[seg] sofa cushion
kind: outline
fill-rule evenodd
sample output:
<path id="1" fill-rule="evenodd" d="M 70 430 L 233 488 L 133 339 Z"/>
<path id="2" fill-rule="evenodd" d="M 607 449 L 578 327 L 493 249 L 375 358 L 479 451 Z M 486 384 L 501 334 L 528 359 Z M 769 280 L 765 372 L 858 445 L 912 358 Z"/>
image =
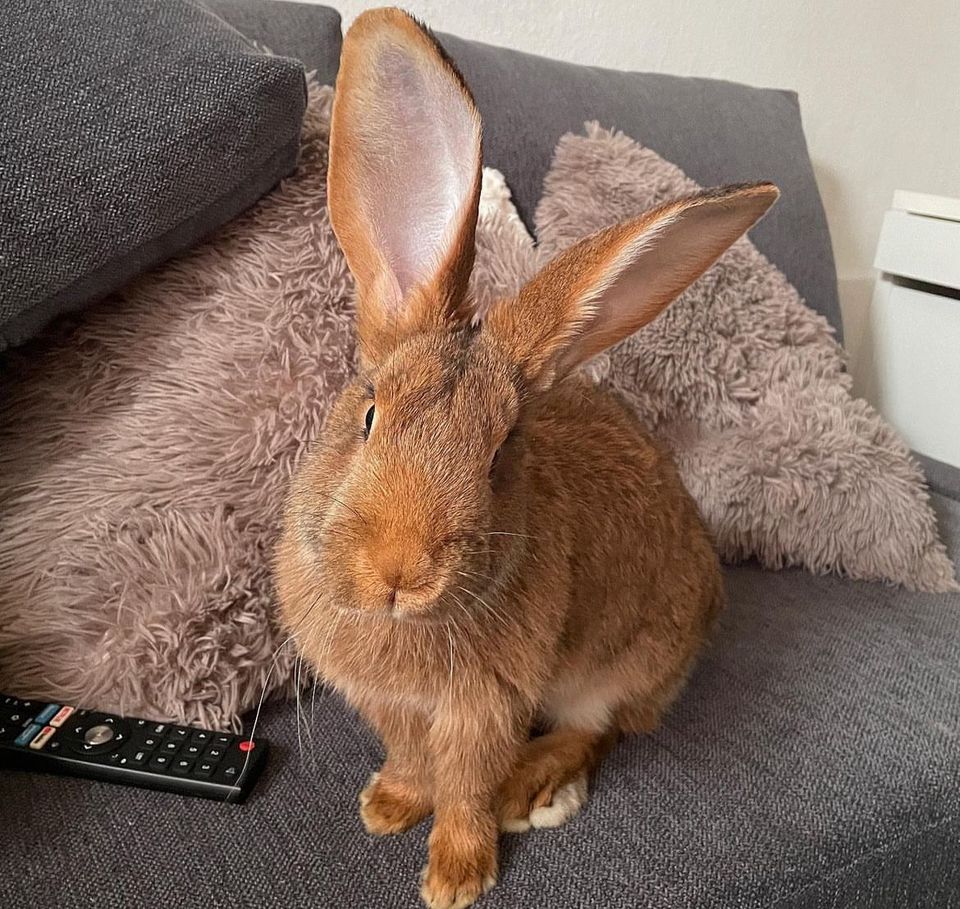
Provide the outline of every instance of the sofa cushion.
<path id="1" fill-rule="evenodd" d="M 116 289 L 136 275 L 179 252 L 250 205 L 295 166 L 305 95 L 302 65 L 295 60 L 266 56 L 209 12 L 186 0 L 131 0 L 119 7 L 109 0 L 61 0 L 54 14 L 45 3 L 11 0 L 0 7 L 0 118 L 0 164 L 5 192 L 0 193 L 0 349 L 23 341 L 59 312 L 78 308 Z"/>
<path id="2" fill-rule="evenodd" d="M 671 909 L 686 906 L 870 909 L 954 905 L 960 898 L 960 750 L 960 595 L 937 596 L 791 571 L 772 573 L 746 566 L 727 571 L 730 606 L 689 687 L 657 734 L 623 740 L 601 767 L 585 810 L 565 827 L 503 838 L 500 884 L 480 903 L 486 909 L 526 906 Z M 99 783 L 7 772 L 0 775 L 0 799 L 9 832 L 0 855 L 0 905 L 92 906 L 110 892 L 112 906 L 139 906 L 146 894 L 161 894 L 170 905 L 336 906 L 340 909 L 419 909 L 415 880 L 426 854 L 427 823 L 400 837 L 375 838 L 365 834 L 357 813 L 357 794 L 383 758 L 375 737 L 336 694 L 306 690 L 299 727 L 294 704 L 266 707 L 258 730 L 276 743 L 264 777 L 245 806 L 223 805 Z M 56 835 L 80 827 L 84 835 Z"/>
<path id="3" fill-rule="evenodd" d="M 315 4 L 280 0 L 202 0 L 205 6 L 258 45 L 274 53 L 300 60 L 307 71 L 313 71 L 319 85 L 333 85 L 338 68 L 342 35 L 339 13 L 332 8 Z"/>
<path id="4" fill-rule="evenodd" d="M 725 81 L 654 74 L 622 72 L 556 61 L 441 34 L 438 38 L 460 68 L 477 101 L 484 122 L 484 164 L 504 172 L 519 212 L 529 229 L 557 141 L 565 132 L 580 132 L 586 120 L 595 120 L 607 127 L 622 130 L 679 167 L 701 186 L 769 179 L 783 192 L 779 203 L 750 234 L 759 249 L 781 269 L 811 307 L 826 317 L 842 337 L 835 269 L 827 224 L 803 133 L 797 96 L 792 92 L 754 88 Z"/>

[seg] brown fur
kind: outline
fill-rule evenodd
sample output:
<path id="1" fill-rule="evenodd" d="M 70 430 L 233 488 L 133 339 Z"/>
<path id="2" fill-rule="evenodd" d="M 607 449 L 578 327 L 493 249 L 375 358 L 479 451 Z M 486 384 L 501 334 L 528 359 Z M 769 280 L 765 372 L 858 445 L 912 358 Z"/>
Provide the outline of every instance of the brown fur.
<path id="1" fill-rule="evenodd" d="M 561 787 L 592 769 L 621 731 L 651 730 L 677 695 L 724 599 L 719 565 L 702 521 L 670 460 L 619 401 L 570 373 L 582 360 L 651 320 L 776 198 L 772 186 L 759 185 L 686 199 L 588 239 L 556 259 L 514 299 L 497 302 L 478 329 L 467 325 L 468 300 L 451 300 L 436 275 L 404 296 L 399 313 L 372 289 L 391 285 L 389 247 L 360 285 L 360 341 L 371 354 L 328 418 L 322 444 L 307 457 L 292 487 L 276 567 L 283 622 L 322 676 L 339 689 L 379 732 L 387 748 L 387 762 L 361 795 L 361 817 L 372 833 L 399 833 L 432 811 L 434 822 L 422 894 L 430 907 L 466 906 L 492 885 L 496 875 L 497 826 L 547 805 Z M 405 15 L 390 11 L 362 16 L 347 37 L 339 91 L 375 92 L 364 51 L 388 43 L 453 79 L 440 53 L 424 59 L 422 37 Z M 333 143 L 330 196 L 333 221 L 350 263 L 362 261 L 372 243 L 349 212 L 354 181 L 368 186 L 367 165 L 349 143 Z M 429 258 L 442 273 L 465 241 L 461 221 L 444 256 Z M 350 133 L 352 113 L 343 105 L 333 127 Z M 545 737 L 529 740 L 534 722 L 548 727 Z M 371 405 L 376 413 L 367 439 L 363 428 Z M 396 225 L 385 224 L 382 236 L 397 236 Z M 404 327 L 393 335 L 392 316 Z"/>

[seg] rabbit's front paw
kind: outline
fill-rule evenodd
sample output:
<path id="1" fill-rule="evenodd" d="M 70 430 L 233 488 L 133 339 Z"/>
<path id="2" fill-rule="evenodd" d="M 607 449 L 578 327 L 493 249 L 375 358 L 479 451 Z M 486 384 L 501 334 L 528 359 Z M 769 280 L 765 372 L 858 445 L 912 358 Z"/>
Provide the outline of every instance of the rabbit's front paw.
<path id="1" fill-rule="evenodd" d="M 449 834 L 435 829 L 431 838 L 429 862 L 423 871 L 421 893 L 424 902 L 431 909 L 464 909 L 493 887 L 497 876 L 496 843 L 478 839 L 469 835 L 458 835 L 458 831 L 453 831 Z"/>
<path id="2" fill-rule="evenodd" d="M 404 832 L 418 823 L 430 813 L 430 805 L 414 788 L 400 780 L 378 773 L 374 773 L 360 795 L 360 815 L 366 829 L 369 833 L 377 835 L 386 835 Z"/>

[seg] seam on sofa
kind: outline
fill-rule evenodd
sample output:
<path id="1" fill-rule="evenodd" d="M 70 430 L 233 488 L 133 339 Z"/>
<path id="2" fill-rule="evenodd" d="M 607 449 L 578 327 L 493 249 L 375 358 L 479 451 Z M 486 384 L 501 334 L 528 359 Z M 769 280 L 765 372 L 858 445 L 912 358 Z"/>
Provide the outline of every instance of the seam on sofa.
<path id="1" fill-rule="evenodd" d="M 929 824 L 920 829 L 886 842 L 864 853 L 826 874 L 779 898 L 770 905 L 770 909 L 781 906 L 815 888 L 831 881 L 851 870 L 878 856 L 890 851 L 901 845 L 911 843 L 936 830 L 956 824 L 959 817 L 952 815 Z"/>

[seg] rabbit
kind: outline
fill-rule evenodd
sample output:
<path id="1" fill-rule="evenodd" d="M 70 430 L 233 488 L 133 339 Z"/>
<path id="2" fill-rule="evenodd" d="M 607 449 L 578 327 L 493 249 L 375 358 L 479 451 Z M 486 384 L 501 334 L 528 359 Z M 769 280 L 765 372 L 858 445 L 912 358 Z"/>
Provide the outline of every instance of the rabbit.
<path id="1" fill-rule="evenodd" d="M 420 894 L 431 909 L 468 906 L 496 882 L 498 832 L 555 826 L 573 817 L 586 801 L 588 776 L 622 733 L 651 732 L 679 693 L 724 601 L 721 571 L 708 531 L 669 457 L 619 399 L 580 378 L 577 367 L 651 321 L 767 211 L 779 194 L 771 183 L 730 186 L 676 201 L 589 237 L 551 260 L 513 299 L 498 300 L 479 318 L 466 289 L 473 261 L 481 174 L 481 124 L 477 107 L 461 75 L 427 30 L 399 9 L 377 9 L 359 15 L 345 37 L 332 117 L 327 199 L 331 221 L 356 283 L 358 373 L 330 410 L 319 442 L 307 452 L 292 481 L 274 564 L 281 622 L 320 677 L 356 708 L 384 741 L 386 760 L 359 795 L 361 822 L 373 834 L 397 834 L 434 815 Z"/>

